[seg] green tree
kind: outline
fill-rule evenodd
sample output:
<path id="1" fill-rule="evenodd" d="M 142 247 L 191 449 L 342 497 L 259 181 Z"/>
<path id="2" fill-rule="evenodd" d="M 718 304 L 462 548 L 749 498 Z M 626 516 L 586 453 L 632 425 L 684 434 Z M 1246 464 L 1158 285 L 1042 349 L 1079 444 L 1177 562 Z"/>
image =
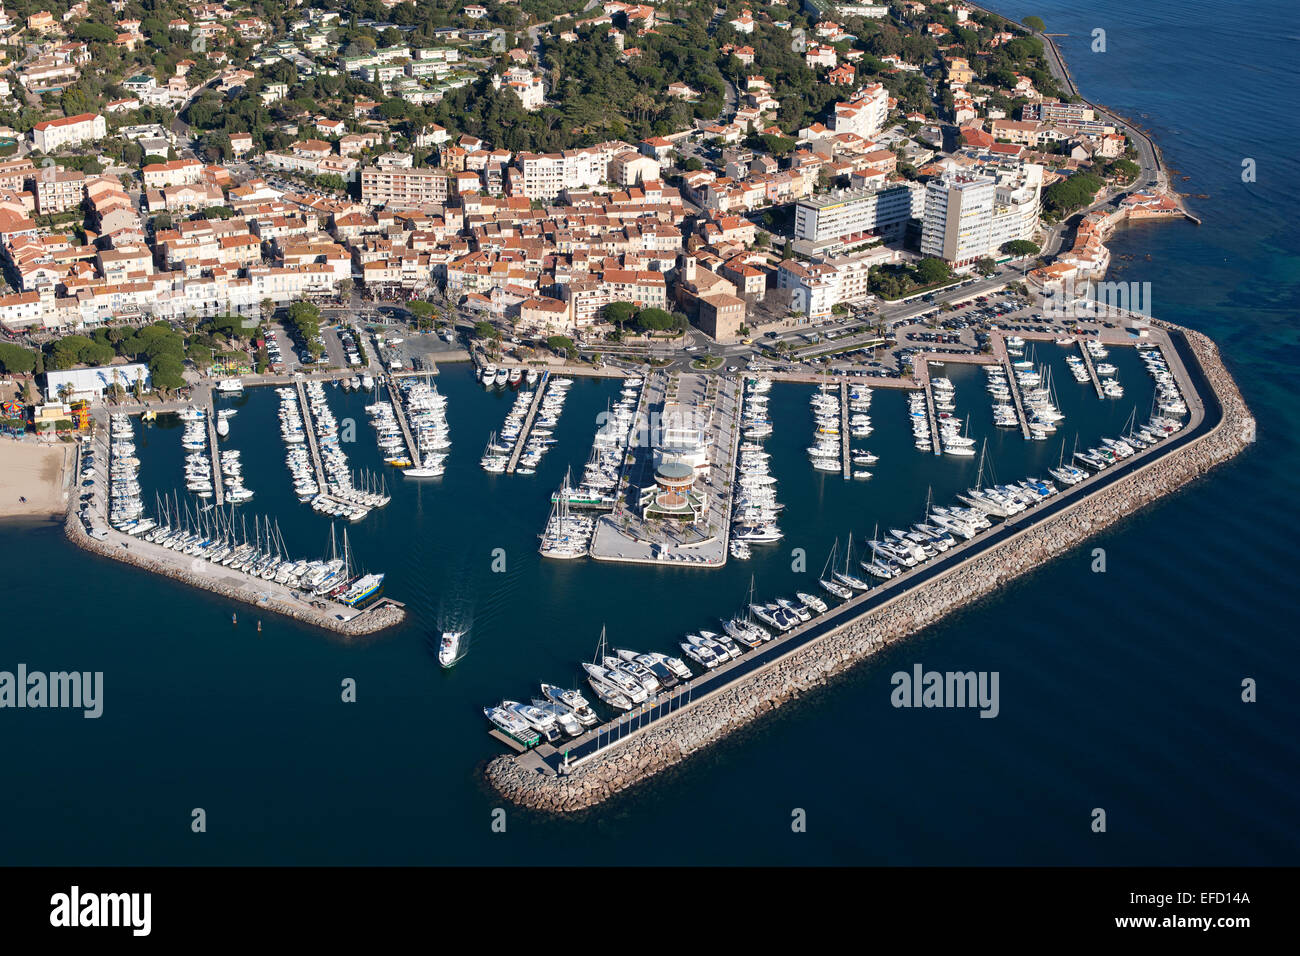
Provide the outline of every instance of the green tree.
<path id="1" fill-rule="evenodd" d="M 28 349 L 9 343 L 0 343 L 0 369 L 9 374 L 28 374 L 35 371 L 37 358 L 36 353 Z"/>
<path id="2" fill-rule="evenodd" d="M 150 363 L 150 371 L 153 384 L 156 389 L 167 391 L 174 391 L 185 386 L 185 381 L 183 375 L 183 362 L 173 354 L 165 354 L 160 356 L 154 361 Z"/>
<path id="3" fill-rule="evenodd" d="M 605 307 L 604 313 L 606 320 L 612 323 L 621 329 L 632 320 L 636 313 L 636 307 L 630 302 L 621 301 L 612 303 Z"/>
<path id="4" fill-rule="evenodd" d="M 1026 27 L 1041 33 L 1046 29 L 1045 24 L 1041 17 L 1034 15 L 1023 17 L 1022 22 Z"/>
<path id="5" fill-rule="evenodd" d="M 1034 242 L 1027 240 L 1013 240 L 1002 245 L 1002 251 L 1016 258 L 1019 258 L 1036 255 L 1039 251 L 1039 246 Z"/>
<path id="6" fill-rule="evenodd" d="M 667 311 L 656 308 L 644 308 L 637 313 L 635 320 L 638 327 L 646 331 L 664 331 L 672 328 L 676 325 L 673 316 Z"/>
<path id="7" fill-rule="evenodd" d="M 950 278 L 951 270 L 944 260 L 933 257 L 928 257 L 921 260 L 916 267 L 917 276 L 921 284 L 926 286 L 936 284 Z"/>

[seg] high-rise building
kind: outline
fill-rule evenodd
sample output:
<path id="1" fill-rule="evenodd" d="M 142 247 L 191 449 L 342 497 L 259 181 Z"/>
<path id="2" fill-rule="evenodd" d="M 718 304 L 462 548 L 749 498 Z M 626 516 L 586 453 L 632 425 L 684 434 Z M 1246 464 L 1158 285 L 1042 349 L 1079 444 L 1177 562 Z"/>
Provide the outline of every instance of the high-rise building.
<path id="1" fill-rule="evenodd" d="M 997 189 L 996 178 L 982 173 L 965 170 L 950 170 L 930 181 L 927 187 L 922 234 L 921 251 L 924 256 L 942 258 L 955 268 L 965 267 L 990 254 L 993 214 Z"/>
<path id="2" fill-rule="evenodd" d="M 925 206 L 925 188 L 916 183 L 900 182 L 850 190 L 841 190 L 801 200 L 795 208 L 794 249 L 804 255 L 834 254 L 879 238 L 888 238 L 903 232 L 909 219 L 922 217 Z"/>

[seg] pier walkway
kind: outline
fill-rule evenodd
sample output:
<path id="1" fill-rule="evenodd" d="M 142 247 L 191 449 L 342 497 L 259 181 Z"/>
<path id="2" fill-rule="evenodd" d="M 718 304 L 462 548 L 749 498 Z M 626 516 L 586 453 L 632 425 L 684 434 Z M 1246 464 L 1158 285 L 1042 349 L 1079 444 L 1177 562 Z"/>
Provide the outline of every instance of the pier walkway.
<path id="1" fill-rule="evenodd" d="M 929 360 L 923 363 L 924 372 L 922 380 L 926 402 L 927 414 L 927 421 L 930 432 L 933 455 L 942 456 L 942 450 L 939 433 L 937 426 L 937 415 L 933 396 L 931 378 L 929 371 Z"/>
<path id="2" fill-rule="evenodd" d="M 390 372 L 383 372 L 384 377 L 395 416 L 407 447 L 409 459 L 414 466 L 419 467 L 424 463 L 409 427 L 401 394 L 397 387 L 394 375 Z"/>
<path id="3" fill-rule="evenodd" d="M 847 382 L 840 382 L 840 398 L 841 418 L 840 427 L 842 467 L 843 479 L 851 479 L 851 464 L 850 443 L 848 397 L 849 387 Z"/>
<path id="4" fill-rule="evenodd" d="M 313 417 L 310 411 L 305 388 L 301 379 L 294 382 L 298 394 L 300 405 L 300 413 L 302 417 L 309 451 L 318 486 L 321 494 L 328 494 L 328 485 L 319 450 Z"/>
<path id="5" fill-rule="evenodd" d="M 549 379 L 549 369 L 543 372 L 537 383 L 536 389 L 525 419 L 510 456 L 506 469 L 506 474 L 513 474 L 517 468 L 518 462 L 529 436 L 544 394 L 546 385 Z"/>
<path id="6" fill-rule="evenodd" d="M 215 505 L 219 508 L 224 505 L 224 485 L 218 445 L 218 437 L 215 425 L 215 404 L 210 395 L 206 404 L 205 418 L 208 436 L 211 468 L 213 473 L 213 489 Z"/>
<path id="7" fill-rule="evenodd" d="M 1091 354 L 1086 346 L 1084 340 L 1078 341 L 1078 347 L 1091 380 L 1099 400 L 1105 397 L 1101 383 L 1095 369 Z"/>
<path id="8" fill-rule="evenodd" d="M 1031 435 L 1027 418 L 1023 405 L 1019 385 L 1011 359 L 1006 349 L 1005 337 L 998 335 L 993 335 L 994 351 L 1006 372 L 1008 377 L 1008 383 L 1017 417 L 1024 438 L 1029 439 Z"/>

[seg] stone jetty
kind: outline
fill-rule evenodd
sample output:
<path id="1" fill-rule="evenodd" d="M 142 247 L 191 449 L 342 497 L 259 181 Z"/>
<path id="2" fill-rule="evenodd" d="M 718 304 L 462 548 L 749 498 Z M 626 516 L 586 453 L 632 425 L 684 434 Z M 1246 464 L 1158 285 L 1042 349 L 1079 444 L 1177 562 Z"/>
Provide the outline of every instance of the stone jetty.
<path id="1" fill-rule="evenodd" d="M 148 543 L 111 531 L 109 539 L 99 540 L 88 535 L 76 513 L 70 509 L 65 522 L 65 535 L 73 543 L 87 551 L 131 565 L 251 606 L 261 611 L 271 612 L 350 637 L 371 634 L 400 623 L 406 615 L 404 607 L 396 602 L 384 601 L 363 611 L 353 613 L 351 608 L 345 610 L 351 615 L 345 619 L 336 613 L 344 610 L 344 605 L 322 602 L 320 608 L 306 600 L 294 598 L 288 588 L 248 577 L 246 586 L 233 585 L 234 573 L 218 574 L 223 569 L 212 569 L 198 558 L 186 564 L 186 559 L 162 548 L 151 549 Z M 158 556 L 152 556 L 148 551 L 158 551 Z"/>
<path id="2" fill-rule="evenodd" d="M 886 645 L 908 637 L 1011 581 L 1072 549 L 1137 510 L 1178 489 L 1244 450 L 1254 439 L 1254 420 L 1212 341 L 1196 332 L 1153 320 L 1154 325 L 1182 332 L 1222 410 L 1221 418 L 1203 434 L 1151 458 L 1150 462 L 1080 498 L 1077 502 L 1039 520 L 945 572 L 923 582 L 766 666 L 696 701 L 677 712 L 559 772 L 536 753 L 496 757 L 486 766 L 486 778 L 503 796 L 517 804 L 546 812 L 567 813 L 590 808 L 680 761 L 866 659 Z M 1205 419 L 1199 396 L 1188 394 L 1194 424 Z"/>

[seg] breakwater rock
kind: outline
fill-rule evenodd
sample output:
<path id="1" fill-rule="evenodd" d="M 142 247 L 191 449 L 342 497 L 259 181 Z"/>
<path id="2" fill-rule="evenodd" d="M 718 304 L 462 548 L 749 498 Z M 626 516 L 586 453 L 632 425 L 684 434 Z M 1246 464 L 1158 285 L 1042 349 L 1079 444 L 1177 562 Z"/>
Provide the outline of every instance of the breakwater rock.
<path id="1" fill-rule="evenodd" d="M 608 747 L 557 775 L 533 755 L 496 757 L 486 767 L 487 780 L 514 804 L 562 814 L 592 807 L 697 751 L 868 658 L 883 646 L 906 638 L 989 593 L 1019 575 L 1039 567 L 1144 506 L 1172 492 L 1242 451 L 1254 438 L 1254 420 L 1213 342 L 1201 334 L 1157 321 L 1157 325 L 1182 333 L 1223 410 L 1220 420 L 1204 434 L 1174 449 L 1157 448 L 1149 463 L 1027 527 L 986 550 L 849 621 L 841 627 Z M 1190 429 L 1206 415 L 1196 406 Z"/>
<path id="2" fill-rule="evenodd" d="M 79 518 L 70 510 L 64 524 L 65 536 L 76 545 L 88 551 L 251 606 L 261 611 L 271 612 L 350 637 L 371 634 L 399 623 L 405 618 L 405 611 L 400 605 L 386 604 L 367 610 L 348 620 L 341 620 L 331 611 L 276 597 L 269 589 L 258 589 L 257 582 L 250 578 L 246 586 L 238 587 L 216 580 L 212 576 L 172 563 L 158 560 L 109 540 L 101 541 L 87 534 Z"/>

